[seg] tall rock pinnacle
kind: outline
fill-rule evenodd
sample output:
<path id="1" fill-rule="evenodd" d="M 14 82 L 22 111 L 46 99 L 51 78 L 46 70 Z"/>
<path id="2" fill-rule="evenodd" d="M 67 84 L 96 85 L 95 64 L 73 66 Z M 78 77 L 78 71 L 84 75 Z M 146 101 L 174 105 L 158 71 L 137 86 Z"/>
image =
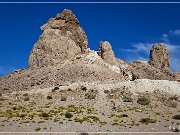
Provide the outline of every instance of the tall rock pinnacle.
<path id="1" fill-rule="evenodd" d="M 86 52 L 86 50 L 88 47 L 88 40 L 86 35 L 83 29 L 81 28 L 78 20 L 71 10 L 69 10 L 65 9 L 62 13 L 57 14 L 56 18 L 51 18 L 48 22 L 41 27 L 41 31 L 42 29 L 43 31 L 42 35 L 39 38 L 37 42 L 34 46 L 31 52 L 29 59 L 29 68 L 36 68 L 43 67 L 56 64 L 67 59 L 70 59 L 76 56 L 77 54 Z"/>
<path id="2" fill-rule="evenodd" d="M 170 71 L 170 63 L 169 56 L 169 52 L 168 48 L 163 44 L 161 43 L 157 44 L 159 43 L 155 44 L 154 44 L 151 49 L 150 52 L 150 65 L 151 65 L 157 69 L 161 70 L 162 71 Z"/>
<path id="3" fill-rule="evenodd" d="M 99 44 L 99 54 L 103 60 L 110 64 L 114 64 L 113 65 L 117 63 L 116 60 L 115 55 L 114 57 L 114 53 L 111 46 L 109 42 L 105 41 L 103 42 L 102 40 Z"/>

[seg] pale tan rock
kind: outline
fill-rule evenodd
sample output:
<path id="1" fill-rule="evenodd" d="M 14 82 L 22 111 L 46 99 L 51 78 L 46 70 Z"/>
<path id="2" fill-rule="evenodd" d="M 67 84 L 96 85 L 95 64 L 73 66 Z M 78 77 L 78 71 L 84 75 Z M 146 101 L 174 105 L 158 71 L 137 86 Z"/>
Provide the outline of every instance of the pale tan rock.
<path id="1" fill-rule="evenodd" d="M 150 52 L 150 65 L 162 71 L 170 71 L 170 66 L 169 51 L 168 49 L 164 44 L 160 43 L 156 43 L 158 44 L 154 44 L 151 49 Z"/>
<path id="2" fill-rule="evenodd" d="M 75 15 L 73 14 L 71 10 L 64 10 L 62 13 L 58 14 L 55 18 L 51 18 L 48 22 L 41 27 L 43 31 L 42 35 L 39 38 L 37 42 L 34 46 L 31 52 L 29 59 L 29 68 L 38 68 L 50 66 L 55 65 L 60 62 L 64 61 L 64 60 L 73 58 L 77 55 L 81 53 L 85 53 L 88 47 L 88 40 L 86 35 L 83 29 L 80 27 L 79 22 Z"/>
<path id="3" fill-rule="evenodd" d="M 102 40 L 99 44 L 99 54 L 104 61 L 108 63 L 113 65 L 117 64 L 116 57 L 115 59 L 114 53 L 110 44 L 108 41 L 103 42 Z"/>

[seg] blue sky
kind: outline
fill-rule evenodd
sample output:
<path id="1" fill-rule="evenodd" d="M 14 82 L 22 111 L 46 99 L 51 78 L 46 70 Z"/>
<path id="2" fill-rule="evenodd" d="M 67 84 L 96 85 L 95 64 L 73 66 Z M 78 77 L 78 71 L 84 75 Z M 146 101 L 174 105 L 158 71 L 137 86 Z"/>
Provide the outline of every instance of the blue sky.
<path id="1" fill-rule="evenodd" d="M 42 32 L 40 28 L 49 18 L 54 17 L 57 13 L 61 12 L 66 8 L 73 10 L 80 21 L 81 25 L 85 30 L 89 40 L 89 47 L 94 50 L 98 50 L 98 45 L 101 40 L 106 40 L 110 42 L 112 46 L 116 56 L 126 61 L 140 60 L 149 60 L 149 50 L 152 44 L 158 42 L 166 43 L 171 53 L 171 69 L 174 71 L 180 71 L 180 54 L 179 56 L 180 48 L 180 4 L 0 4 L 0 52 L 0 76 L 4 75 L 16 69 L 27 68 L 29 54 L 34 44 Z"/>

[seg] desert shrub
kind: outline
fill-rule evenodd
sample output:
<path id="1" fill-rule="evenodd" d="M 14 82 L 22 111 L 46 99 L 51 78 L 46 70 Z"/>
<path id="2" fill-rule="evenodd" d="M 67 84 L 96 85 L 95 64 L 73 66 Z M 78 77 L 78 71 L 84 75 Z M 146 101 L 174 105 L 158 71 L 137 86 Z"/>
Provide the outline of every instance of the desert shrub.
<path id="1" fill-rule="evenodd" d="M 44 117 L 45 118 L 49 117 L 49 114 L 48 113 L 42 112 L 43 113 L 39 114 L 40 117 Z"/>
<path id="2" fill-rule="evenodd" d="M 52 96 L 49 96 L 49 95 L 45 98 L 49 100 L 52 99 Z"/>
<path id="3" fill-rule="evenodd" d="M 123 114 L 120 116 L 124 117 L 128 117 L 128 115 L 127 114 Z"/>
<path id="4" fill-rule="evenodd" d="M 96 92 L 93 90 L 88 91 L 85 95 L 85 99 L 95 99 L 96 97 Z"/>
<path id="5" fill-rule="evenodd" d="M 66 101 L 67 99 L 67 97 L 63 96 L 61 97 L 61 101 Z"/>
<path id="6" fill-rule="evenodd" d="M 139 97 L 137 101 L 137 103 L 138 103 L 142 105 L 146 105 L 150 104 L 150 100 L 146 97 L 142 96 L 143 97 Z"/>
<path id="7" fill-rule="evenodd" d="M 58 87 L 54 87 L 54 90 L 58 90 L 60 88 Z"/>
<path id="8" fill-rule="evenodd" d="M 70 118 L 73 117 L 73 114 L 69 112 L 66 112 L 65 115 L 66 118 Z"/>
<path id="9" fill-rule="evenodd" d="M 173 101 L 172 100 L 169 104 L 170 107 L 175 108 L 177 107 L 177 102 Z"/>
<path id="10" fill-rule="evenodd" d="M 13 110 L 17 110 L 17 107 L 13 106 L 15 107 L 12 107 Z"/>
<path id="11" fill-rule="evenodd" d="M 175 116 L 174 114 L 173 119 L 180 120 L 180 114 L 176 115 Z"/>
<path id="12" fill-rule="evenodd" d="M 133 102 L 133 98 L 130 96 L 124 96 L 123 98 L 123 102 Z"/>
<path id="13" fill-rule="evenodd" d="M 173 96 L 168 99 L 178 101 L 178 97 L 177 96 Z"/>
<path id="14" fill-rule="evenodd" d="M 146 118 L 142 118 L 140 121 L 140 122 L 145 124 L 152 123 L 156 123 L 158 121 L 156 119 Z"/>
<path id="15" fill-rule="evenodd" d="M 104 90 L 105 95 L 106 94 L 110 93 L 110 91 L 108 90 Z"/>
<path id="16" fill-rule="evenodd" d="M 0 93 L 0 98 L 2 95 L 2 93 Z"/>
<path id="17" fill-rule="evenodd" d="M 29 97 L 25 97 L 24 100 L 25 101 L 29 101 L 31 99 Z"/>
<path id="18" fill-rule="evenodd" d="M 40 131 L 42 129 L 39 127 L 34 129 L 36 130 L 34 131 Z"/>
<path id="19" fill-rule="evenodd" d="M 86 91 L 88 89 L 84 86 L 81 86 L 81 90 Z"/>
<path id="20" fill-rule="evenodd" d="M 80 133 L 80 135 L 90 135 L 87 133 Z"/>
<path id="21" fill-rule="evenodd" d="M 58 87 L 54 87 L 52 90 L 52 92 L 54 92 L 60 88 Z"/>
<path id="22" fill-rule="evenodd" d="M 28 96 L 28 93 L 24 93 L 23 96 L 26 96 L 24 97 Z"/>

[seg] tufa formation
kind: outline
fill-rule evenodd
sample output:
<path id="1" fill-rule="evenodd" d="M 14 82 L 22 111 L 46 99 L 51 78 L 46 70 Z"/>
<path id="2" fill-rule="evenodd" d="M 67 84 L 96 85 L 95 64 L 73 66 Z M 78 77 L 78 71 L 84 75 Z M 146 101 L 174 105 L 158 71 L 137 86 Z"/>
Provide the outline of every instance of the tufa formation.
<path id="1" fill-rule="evenodd" d="M 159 43 L 155 44 L 154 44 L 151 49 L 150 52 L 150 65 L 151 65 L 157 69 L 161 70 L 162 71 L 170 71 L 170 63 L 169 56 L 169 52 L 168 48 L 163 44 L 161 43 L 157 44 Z"/>
<path id="2" fill-rule="evenodd" d="M 78 20 L 71 10 L 66 9 L 61 13 L 57 14 L 56 17 L 52 18 L 45 24 L 40 28 L 44 31 L 34 46 L 30 54 L 29 58 L 28 69 L 19 70 L 12 73 L 4 77 L 0 77 L 0 88 L 1 92 L 10 92 L 22 90 L 30 90 L 40 88 L 45 88 L 62 85 L 71 84 L 75 82 L 80 84 L 85 83 L 117 83 L 125 81 L 133 81 L 137 79 L 167 80 L 176 81 L 180 81 L 180 77 L 179 73 L 174 73 L 170 71 L 169 56 L 169 52 L 165 45 L 161 44 L 154 44 L 150 51 L 150 62 L 138 61 L 130 62 L 126 62 L 118 58 L 116 58 L 109 42 L 105 41 L 99 43 L 99 52 L 88 49 L 88 40 L 85 32 L 80 26 L 80 24 Z"/>
<path id="3" fill-rule="evenodd" d="M 38 68 L 47 66 L 51 65 L 52 66 L 67 59 L 70 59 L 81 53 L 84 53 L 88 47 L 88 40 L 86 35 L 83 29 L 81 28 L 78 20 L 71 10 L 69 10 L 65 9 L 62 13 L 58 14 L 55 18 L 51 18 L 48 22 L 41 27 L 41 31 L 42 29 L 43 31 L 42 35 L 39 38 L 37 42 L 31 52 L 29 59 L 29 68 Z"/>
<path id="4" fill-rule="evenodd" d="M 114 64 L 118 63 L 116 61 L 116 59 L 114 55 L 114 51 L 113 51 L 111 46 L 109 42 L 107 41 L 103 42 L 102 40 L 99 44 L 99 54 L 102 59 L 106 62 L 110 64 L 116 65 Z"/>

